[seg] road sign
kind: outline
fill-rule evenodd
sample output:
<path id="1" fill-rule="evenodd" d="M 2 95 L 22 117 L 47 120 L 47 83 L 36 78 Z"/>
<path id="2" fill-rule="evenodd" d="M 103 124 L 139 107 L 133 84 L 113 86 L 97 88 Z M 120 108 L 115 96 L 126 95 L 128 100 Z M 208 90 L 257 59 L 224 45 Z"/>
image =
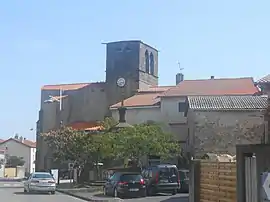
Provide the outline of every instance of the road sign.
<path id="1" fill-rule="evenodd" d="M 262 174 L 262 186 L 265 193 L 266 199 L 269 200 L 270 200 L 270 173 L 266 172 L 265 172 L 263 173 Z"/>

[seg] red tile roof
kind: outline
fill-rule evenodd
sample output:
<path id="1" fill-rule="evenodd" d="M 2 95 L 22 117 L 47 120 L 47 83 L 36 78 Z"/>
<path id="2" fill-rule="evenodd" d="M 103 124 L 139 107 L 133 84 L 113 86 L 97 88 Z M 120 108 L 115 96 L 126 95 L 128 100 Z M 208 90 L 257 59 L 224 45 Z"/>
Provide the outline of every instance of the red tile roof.
<path id="1" fill-rule="evenodd" d="M 93 131 L 102 129 L 102 125 L 101 127 L 100 124 L 96 122 L 75 122 L 68 125 L 69 126 L 76 130 L 89 130 Z"/>
<path id="2" fill-rule="evenodd" d="M 152 86 L 146 89 L 139 89 L 138 92 L 143 93 L 156 93 L 163 92 L 173 87 L 176 87 L 174 86 Z"/>
<path id="3" fill-rule="evenodd" d="M 137 94 L 125 100 L 124 101 L 124 106 L 127 107 L 138 107 L 149 106 L 158 105 L 158 104 L 160 101 L 159 95 L 165 91 L 169 89 L 174 86 L 153 86 L 146 89 L 139 89 Z M 118 103 L 113 105 L 109 108 L 117 108 L 121 106 L 121 102 Z"/>
<path id="4" fill-rule="evenodd" d="M 36 146 L 36 142 L 34 142 L 30 140 L 25 140 L 21 141 L 18 139 L 12 138 L 8 138 L 10 139 L 4 140 L 1 142 L 0 140 L 0 144 L 2 144 L 9 141 L 15 141 L 28 147 L 35 148 Z"/>
<path id="5" fill-rule="evenodd" d="M 81 83 L 67 84 L 63 84 L 49 85 L 45 85 L 40 89 L 43 90 L 59 90 L 61 89 L 65 91 L 68 90 L 75 90 L 88 86 L 92 85 L 90 86 L 93 87 L 104 87 L 105 83 L 103 82 L 97 82 L 93 83 Z"/>
<path id="6" fill-rule="evenodd" d="M 196 80 L 185 80 L 183 81 L 175 87 L 171 88 L 163 93 L 161 96 L 165 97 L 178 96 L 202 95 L 254 95 L 254 94 L 259 92 L 258 88 L 255 86 L 252 78 L 226 78 L 222 79 L 218 79 Z"/>
<path id="7" fill-rule="evenodd" d="M 270 83 L 270 74 L 269 74 L 264 77 L 258 80 L 256 83 Z"/>
<path id="8" fill-rule="evenodd" d="M 160 102 L 159 93 L 138 93 L 138 94 L 131 97 L 125 100 L 124 101 L 124 106 L 127 107 L 134 107 L 151 106 L 156 105 Z M 121 102 L 118 103 L 113 105 L 109 108 L 117 108 L 121 106 Z"/>

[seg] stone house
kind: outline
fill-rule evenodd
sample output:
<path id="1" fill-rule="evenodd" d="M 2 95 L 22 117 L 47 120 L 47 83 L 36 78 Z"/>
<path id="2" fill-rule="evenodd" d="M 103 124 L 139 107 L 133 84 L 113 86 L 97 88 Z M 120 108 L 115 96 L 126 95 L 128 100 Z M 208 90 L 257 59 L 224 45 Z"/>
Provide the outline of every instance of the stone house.
<path id="1" fill-rule="evenodd" d="M 164 126 L 164 129 L 172 133 L 179 142 L 185 147 L 188 141 L 190 132 L 188 114 L 189 104 L 188 97 L 191 96 L 244 96 L 251 96 L 258 93 L 258 88 L 254 86 L 253 78 L 236 78 L 216 79 L 212 77 L 210 79 L 196 80 L 187 80 L 181 81 L 177 86 L 159 87 L 153 87 L 140 91 L 135 95 L 125 100 L 124 101 L 124 105 L 127 109 L 126 114 L 126 121 L 130 124 L 137 124 L 149 121 L 154 121 L 160 123 Z M 118 103 L 110 107 L 113 117 L 118 121 L 118 113 L 117 109 L 122 103 Z"/>
<path id="2" fill-rule="evenodd" d="M 134 95 L 139 89 L 143 89 L 152 86 L 158 85 L 158 51 L 154 48 L 140 41 L 119 41 L 106 44 L 106 78 L 104 82 L 66 84 L 52 85 L 46 85 L 41 88 L 41 105 L 39 113 L 39 119 L 37 122 L 37 155 L 36 166 L 38 170 L 47 169 L 54 167 L 51 150 L 48 149 L 48 146 L 40 136 L 39 134 L 49 131 L 53 129 L 59 128 L 60 124 L 69 125 L 82 125 L 88 128 L 95 127 L 98 121 L 103 121 L 105 116 L 110 116 L 109 106 L 129 97 Z M 120 89 L 117 85 L 117 81 L 120 77 L 125 79 L 126 83 L 125 87 Z"/>
<path id="3" fill-rule="evenodd" d="M 263 112 L 267 106 L 267 97 L 259 96 L 188 96 L 189 108 L 189 112 L 188 112 L 190 132 L 188 150 L 193 157 L 200 157 L 208 153 L 215 153 L 235 155 L 236 153 L 236 144 L 258 144 L 262 142 L 264 138 L 264 129 L 265 129 Z"/>

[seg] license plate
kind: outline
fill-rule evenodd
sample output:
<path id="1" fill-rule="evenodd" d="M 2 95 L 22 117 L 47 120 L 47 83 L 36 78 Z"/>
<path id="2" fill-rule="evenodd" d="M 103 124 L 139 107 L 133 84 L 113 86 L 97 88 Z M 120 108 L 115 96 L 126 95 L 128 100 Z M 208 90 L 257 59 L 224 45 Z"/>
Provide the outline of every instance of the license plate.
<path id="1" fill-rule="evenodd" d="M 133 192 L 134 191 L 139 191 L 139 189 L 137 188 L 133 189 L 130 189 L 128 190 Z"/>
<path id="2" fill-rule="evenodd" d="M 170 181 L 166 180 L 160 180 L 161 183 L 168 183 Z"/>

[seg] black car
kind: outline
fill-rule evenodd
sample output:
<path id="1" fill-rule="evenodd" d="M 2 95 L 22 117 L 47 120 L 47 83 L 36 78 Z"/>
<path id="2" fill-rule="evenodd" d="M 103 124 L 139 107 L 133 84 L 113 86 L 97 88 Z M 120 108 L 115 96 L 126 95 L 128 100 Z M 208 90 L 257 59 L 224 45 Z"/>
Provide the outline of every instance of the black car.
<path id="1" fill-rule="evenodd" d="M 178 170 L 176 166 L 177 165 L 165 164 L 161 164 L 159 165 L 151 166 L 147 168 L 142 171 L 142 175 L 145 181 L 146 185 L 147 194 L 149 195 L 153 195 L 157 193 L 171 193 L 175 195 L 180 186 L 180 180 Z"/>
<path id="2" fill-rule="evenodd" d="M 178 171 L 179 173 L 180 178 L 180 182 L 181 186 L 179 188 L 178 192 L 181 193 L 188 193 L 189 191 L 189 170 L 183 169 L 182 169 Z"/>
<path id="3" fill-rule="evenodd" d="M 138 196 L 145 197 L 146 195 L 146 188 L 145 183 L 140 173 L 122 172 L 115 172 L 106 182 L 104 188 L 104 195 L 111 195 L 115 197 L 126 197 L 124 196 L 131 197 Z"/>

